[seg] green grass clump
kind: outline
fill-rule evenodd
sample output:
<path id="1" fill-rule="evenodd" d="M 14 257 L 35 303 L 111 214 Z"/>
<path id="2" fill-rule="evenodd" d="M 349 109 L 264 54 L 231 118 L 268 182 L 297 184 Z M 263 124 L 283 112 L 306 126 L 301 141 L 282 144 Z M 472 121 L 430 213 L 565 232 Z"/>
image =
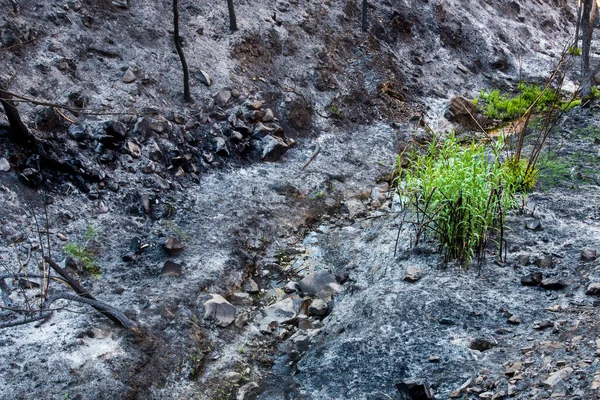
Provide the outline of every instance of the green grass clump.
<path id="1" fill-rule="evenodd" d="M 570 46 L 568 50 L 568 54 L 572 55 L 573 56 L 580 56 L 582 51 L 581 48 L 576 47 L 574 46 Z"/>
<path id="2" fill-rule="evenodd" d="M 581 100 L 575 101 L 563 101 L 557 91 L 549 89 L 544 90 L 538 85 L 533 84 L 531 85 L 521 82 L 518 86 L 519 94 L 513 97 L 502 95 L 498 89 L 487 91 L 482 90 L 479 97 L 478 105 L 483 111 L 485 116 L 492 119 L 507 120 L 511 120 L 521 117 L 528 110 L 538 97 L 540 97 L 534 111 L 543 113 L 551 109 L 561 109 L 566 111 L 571 109 L 576 106 L 581 104 Z"/>
<path id="3" fill-rule="evenodd" d="M 83 265 L 84 270 L 97 278 L 100 274 L 100 267 L 96 265 L 94 257 L 92 253 L 86 250 L 85 246 L 78 244 L 72 243 L 68 243 L 64 249 L 65 253 L 73 257 L 78 259 Z"/>
<path id="4" fill-rule="evenodd" d="M 417 244 L 421 235 L 426 234 L 438 240 L 444 253 L 445 261 L 458 261 L 467 267 L 476 256 L 481 262 L 488 239 L 495 236 L 501 250 L 504 219 L 507 211 L 518 206 L 516 195 L 535 184 L 535 175 L 522 177 L 527 165 L 520 161 L 505 163 L 501 162 L 499 155 L 504 141 L 500 140 L 494 145 L 477 144 L 473 143 L 466 147 L 461 146 L 453 135 L 443 141 L 436 137 L 424 152 L 414 146 L 409 151 L 409 167 L 399 171 L 403 180 L 399 184 L 399 193 L 411 204 L 416 220 L 414 224 L 416 231 L 415 244 Z"/>

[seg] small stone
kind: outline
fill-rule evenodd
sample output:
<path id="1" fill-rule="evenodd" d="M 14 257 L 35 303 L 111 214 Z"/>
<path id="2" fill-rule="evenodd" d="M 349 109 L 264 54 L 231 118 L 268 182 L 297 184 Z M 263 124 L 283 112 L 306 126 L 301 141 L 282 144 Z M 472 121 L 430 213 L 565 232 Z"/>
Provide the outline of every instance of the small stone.
<path id="1" fill-rule="evenodd" d="M 57 233 L 56 236 L 62 241 L 68 241 L 67 235 L 66 237 L 65 235 L 61 233 Z"/>
<path id="2" fill-rule="evenodd" d="M 290 139 L 287 141 L 280 137 L 269 134 L 261 139 L 262 151 L 261 159 L 265 161 L 274 162 L 278 160 L 293 146 L 295 142 Z"/>
<path id="3" fill-rule="evenodd" d="M 140 146 L 136 144 L 131 141 L 127 141 L 126 145 L 126 149 L 129 154 L 134 158 L 139 158 L 141 155 L 141 151 Z"/>
<path id="4" fill-rule="evenodd" d="M 228 371 L 223 377 L 223 379 L 227 382 L 235 384 L 241 381 L 242 379 L 242 374 L 239 373 L 234 371 Z"/>
<path id="5" fill-rule="evenodd" d="M 247 325 L 248 319 L 248 315 L 246 312 L 242 312 L 235 320 L 234 324 L 237 328 L 241 328 L 240 329 Z"/>
<path id="6" fill-rule="evenodd" d="M 248 104 L 248 107 L 253 110 L 260 110 L 262 107 L 264 103 L 260 101 L 255 101 L 253 102 Z"/>
<path id="7" fill-rule="evenodd" d="M 128 68 L 124 75 L 123 76 L 122 81 L 127 84 L 129 84 L 135 82 L 137 78 L 135 74 L 131 68 Z"/>
<path id="8" fill-rule="evenodd" d="M 563 289 L 568 286 L 566 283 L 560 280 L 553 278 L 547 278 L 543 280 L 542 281 L 540 285 L 541 287 L 547 290 L 559 290 Z"/>
<path id="9" fill-rule="evenodd" d="M 244 286 L 244 290 L 249 293 L 252 294 L 256 294 L 260 292 L 260 289 L 257 283 L 252 279 L 248 279 L 245 283 Z"/>
<path id="10" fill-rule="evenodd" d="M 307 276 L 301 280 L 298 284 L 299 289 L 304 293 L 309 295 L 316 296 L 328 302 L 332 295 L 341 292 L 341 286 L 336 282 L 335 277 L 326 271 L 320 271 Z"/>
<path id="11" fill-rule="evenodd" d="M 10 165 L 7 159 L 2 157 L 0 157 L 0 172 L 6 172 L 10 171 Z"/>
<path id="12" fill-rule="evenodd" d="M 200 69 L 194 73 L 194 76 L 202 83 L 207 86 L 211 86 L 213 81 L 209 74 L 203 70 Z"/>
<path id="13" fill-rule="evenodd" d="M 436 355 L 433 355 L 429 357 L 429 362 L 434 363 L 439 363 L 441 359 L 440 358 L 440 357 Z"/>
<path id="14" fill-rule="evenodd" d="M 150 174 L 155 172 L 156 170 L 156 163 L 153 161 L 149 161 L 147 165 L 142 169 L 142 172 L 145 174 Z"/>
<path id="15" fill-rule="evenodd" d="M 600 282 L 593 282 L 589 284 L 586 289 L 586 295 L 595 296 L 600 296 Z"/>
<path id="16" fill-rule="evenodd" d="M 583 249 L 581 253 L 581 261 L 584 262 L 591 262 L 597 259 L 597 251 L 593 249 Z M 1 165 L 1 161 L 0 159 L 0 163 Z M 1 171 L 1 166 L 0 169 Z"/>
<path id="17" fill-rule="evenodd" d="M 286 284 L 283 290 L 284 290 L 285 293 L 290 294 L 295 292 L 296 290 L 296 282 L 291 281 L 287 283 Z"/>
<path id="18" fill-rule="evenodd" d="M 182 273 L 182 265 L 171 261 L 166 261 L 164 265 L 160 276 L 163 277 L 180 277 Z"/>
<path id="19" fill-rule="evenodd" d="M 440 318 L 438 322 L 442 325 L 454 325 L 456 324 L 454 320 L 447 318 Z"/>
<path id="20" fill-rule="evenodd" d="M 326 316 L 328 309 L 327 303 L 320 299 L 316 299 L 314 300 L 313 300 L 308 308 L 309 315 L 320 317 Z"/>
<path id="21" fill-rule="evenodd" d="M 474 350 L 477 350 L 482 352 L 490 349 L 496 345 L 496 343 L 484 338 L 475 338 L 470 344 L 470 348 Z"/>
<path id="22" fill-rule="evenodd" d="M 542 330 L 553 327 L 554 325 L 551 321 L 547 320 L 542 320 L 544 321 L 534 321 L 533 325 L 533 329 L 538 330 Z"/>
<path id="23" fill-rule="evenodd" d="M 231 99 L 232 96 L 230 91 L 228 90 L 220 90 L 215 96 L 215 102 L 219 105 L 223 107 L 227 105 L 227 104 Z"/>
<path id="24" fill-rule="evenodd" d="M 531 264 L 531 259 L 529 254 L 521 254 L 519 255 L 518 255 L 516 260 L 518 264 L 522 266 L 526 266 Z"/>
<path id="25" fill-rule="evenodd" d="M 552 256 L 550 255 L 545 255 L 547 256 L 543 256 L 536 259 L 535 263 L 538 267 L 545 268 L 553 267 L 554 265 L 554 261 Z"/>
<path id="26" fill-rule="evenodd" d="M 216 137 L 214 142 L 215 154 L 224 157 L 228 157 L 230 153 L 229 152 L 225 139 L 222 137 Z"/>
<path id="27" fill-rule="evenodd" d="M 406 270 L 406 271 L 402 280 L 412 283 L 419 281 L 423 277 L 424 273 L 421 269 L 411 267 Z"/>
<path id="28" fill-rule="evenodd" d="M 400 399 L 430 400 L 434 398 L 429 385 L 427 381 L 420 382 L 414 381 L 404 381 L 396 384 L 396 387 L 400 394 Z"/>
<path id="29" fill-rule="evenodd" d="M 262 119 L 262 122 L 273 122 L 275 118 L 274 117 L 273 111 L 271 109 L 267 109 L 266 108 L 265 113 Z"/>
<path id="30" fill-rule="evenodd" d="M 166 252 L 171 256 L 174 256 L 178 255 L 184 251 L 184 247 L 182 243 L 177 239 L 173 237 L 169 237 L 166 242 L 164 247 Z"/>
<path id="31" fill-rule="evenodd" d="M 256 394 L 258 390 L 259 386 L 257 383 L 253 382 L 249 382 L 238 389 L 236 400 L 249 400 L 255 397 Z"/>
<path id="32" fill-rule="evenodd" d="M 514 325 L 518 325 L 522 323 L 522 319 L 518 316 L 514 315 L 509 318 L 508 319 L 508 323 Z"/>
<path id="33" fill-rule="evenodd" d="M 209 320 L 214 320 L 217 326 L 226 327 L 235 321 L 236 308 L 224 298 L 217 294 L 212 294 L 212 299 L 211 299 L 204 303 L 205 310 L 204 319 Z"/>
<path id="34" fill-rule="evenodd" d="M 542 281 L 543 279 L 543 275 L 539 272 L 535 272 L 535 273 L 527 275 L 521 277 L 521 284 L 525 286 L 535 286 L 539 285 Z"/>
<path id="35" fill-rule="evenodd" d="M 231 299 L 231 303 L 235 305 L 248 306 L 252 305 L 252 299 L 250 298 L 250 294 L 245 292 L 236 292 L 232 294 Z"/>
<path id="36" fill-rule="evenodd" d="M 526 229 L 534 231 L 540 231 L 543 229 L 542 226 L 541 221 L 537 219 L 533 219 L 526 222 Z"/>
<path id="37" fill-rule="evenodd" d="M 543 383 L 544 387 L 549 390 L 554 390 L 557 385 L 561 382 L 567 380 L 569 376 L 573 371 L 573 368 L 567 367 L 559 370 L 549 375 L 549 376 Z"/>

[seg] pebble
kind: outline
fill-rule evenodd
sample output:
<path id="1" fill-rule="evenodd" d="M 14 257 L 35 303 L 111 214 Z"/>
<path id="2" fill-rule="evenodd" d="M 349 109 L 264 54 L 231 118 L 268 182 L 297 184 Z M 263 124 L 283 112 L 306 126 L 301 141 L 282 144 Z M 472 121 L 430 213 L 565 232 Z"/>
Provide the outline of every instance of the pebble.
<path id="1" fill-rule="evenodd" d="M 248 279 L 245 283 L 244 286 L 244 290 L 249 293 L 252 294 L 256 294 L 260 292 L 260 289 L 257 283 L 252 279 Z"/>
<path id="2" fill-rule="evenodd" d="M 0 157 L 0 172 L 6 172 L 10 171 L 10 165 L 7 159 L 2 157 Z"/>
<path id="3" fill-rule="evenodd" d="M 581 261 L 584 262 L 591 262 L 597 259 L 597 251 L 592 249 L 583 249 L 581 253 Z M 0 163 L 1 165 L 1 161 L 0 159 Z"/>
<path id="4" fill-rule="evenodd" d="M 404 275 L 403 280 L 411 283 L 414 283 L 418 281 L 423 277 L 424 273 L 421 269 L 410 267 L 406 270 L 406 271 Z"/>
<path id="5" fill-rule="evenodd" d="M 308 308 L 309 315 L 321 317 L 325 316 L 327 314 L 328 308 L 327 303 L 320 299 L 314 299 Z"/>
<path id="6" fill-rule="evenodd" d="M 543 229 L 542 226 L 541 221 L 537 219 L 532 219 L 534 220 L 527 221 L 526 224 L 526 228 L 533 231 L 540 231 Z"/>
<path id="7" fill-rule="evenodd" d="M 128 68 L 124 75 L 123 76 L 122 81 L 127 84 L 135 82 L 137 78 L 135 74 L 131 68 Z"/>

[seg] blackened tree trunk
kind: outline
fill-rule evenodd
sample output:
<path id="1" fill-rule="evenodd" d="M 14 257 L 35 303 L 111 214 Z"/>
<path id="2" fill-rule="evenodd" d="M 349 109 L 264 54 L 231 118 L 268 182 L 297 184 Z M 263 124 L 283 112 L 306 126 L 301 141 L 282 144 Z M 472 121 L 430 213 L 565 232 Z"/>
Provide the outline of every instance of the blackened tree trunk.
<path id="1" fill-rule="evenodd" d="M 581 94 L 581 98 L 586 101 L 590 96 L 593 78 L 591 73 L 590 62 L 590 56 L 591 44 L 593 29 L 593 7 L 596 0 L 584 0 L 583 5 L 581 21 L 582 39 L 582 62 L 581 71 L 582 75 Z"/>
<path id="2" fill-rule="evenodd" d="M 192 100 L 189 87 L 189 75 L 187 63 L 181 46 L 179 32 L 178 0 L 173 0 L 174 29 L 174 40 L 176 49 L 181 61 L 183 71 L 184 91 L 184 100 L 187 102 L 191 102 Z"/>
<path id="3" fill-rule="evenodd" d="M 574 48 L 577 49 L 579 45 L 578 46 L 579 40 L 579 35 L 581 24 L 582 9 L 582 5 L 581 1 L 578 1 L 577 16 L 575 39 Z"/>
<path id="4" fill-rule="evenodd" d="M 238 30 L 237 25 L 235 12 L 233 2 L 233 0 L 227 0 L 229 12 L 230 26 L 230 30 L 233 32 Z"/>
<path id="5" fill-rule="evenodd" d="M 22 121 L 19 112 L 14 103 L 11 96 L 4 90 L 0 89 L 0 103 L 2 106 L 7 117 L 10 127 L 11 140 L 17 144 L 27 148 L 34 148 L 36 143 L 34 136 L 30 132 L 26 125 Z"/>
<path id="6" fill-rule="evenodd" d="M 363 0 L 362 7 L 362 31 L 365 32 L 367 31 L 368 24 L 367 23 L 367 0 Z"/>

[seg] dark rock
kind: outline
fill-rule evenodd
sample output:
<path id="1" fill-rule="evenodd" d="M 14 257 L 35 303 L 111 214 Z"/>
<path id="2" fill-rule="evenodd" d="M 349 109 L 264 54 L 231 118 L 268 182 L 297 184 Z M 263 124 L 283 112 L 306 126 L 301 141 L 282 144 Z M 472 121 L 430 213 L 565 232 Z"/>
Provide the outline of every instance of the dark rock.
<path id="1" fill-rule="evenodd" d="M 180 277 L 182 273 L 182 265 L 171 261 L 166 261 L 163 266 L 163 268 L 160 276 L 163 277 Z"/>
<path id="2" fill-rule="evenodd" d="M 431 355 L 433 356 L 430 356 L 428 360 L 430 361 L 428 362 L 435 363 L 440 363 L 441 359 L 440 357 L 436 355 Z"/>
<path id="3" fill-rule="evenodd" d="M 230 101 L 232 96 L 230 91 L 228 90 L 221 90 L 216 94 L 214 98 L 216 103 L 217 104 L 222 107 L 226 106 L 229 101 Z"/>
<path id="4" fill-rule="evenodd" d="M 309 315 L 318 317 L 322 317 L 326 315 L 328 311 L 328 304 L 323 301 L 319 299 L 314 299 L 311 303 L 308 308 Z"/>
<path id="5" fill-rule="evenodd" d="M 581 253 L 581 261 L 586 262 L 591 262 L 597 259 L 597 251 L 594 249 L 583 249 Z"/>
<path id="6" fill-rule="evenodd" d="M 86 130 L 82 127 L 78 125 L 71 125 L 68 129 L 68 133 L 71 138 L 76 141 L 81 142 L 88 140 L 91 137 Z"/>
<path id="7" fill-rule="evenodd" d="M 173 237 L 169 237 L 166 242 L 164 247 L 166 252 L 171 256 L 175 256 L 180 254 L 184 251 L 184 247 L 182 243 L 177 239 Z"/>
<path id="8" fill-rule="evenodd" d="M 342 284 L 346 283 L 349 279 L 349 272 L 346 268 L 339 270 L 335 273 L 335 277 L 336 281 L 340 284 Z"/>
<path id="9" fill-rule="evenodd" d="M 454 320 L 447 318 L 440 318 L 438 322 L 442 325 L 456 325 L 456 322 Z"/>
<path id="10" fill-rule="evenodd" d="M 537 219 L 533 219 L 526 222 L 526 226 L 525 224 L 526 229 L 534 231 L 540 231 L 543 229 L 542 226 L 541 221 Z"/>
<path id="11" fill-rule="evenodd" d="M 526 266 L 531 264 L 531 258 L 529 254 L 521 254 L 517 256 L 516 260 L 518 264 L 522 266 Z"/>
<path id="12" fill-rule="evenodd" d="M 545 321 L 534 321 L 533 325 L 533 329 L 538 330 L 542 330 L 553 327 L 554 325 L 551 321 L 547 320 L 543 320 Z"/>
<path id="13" fill-rule="evenodd" d="M 518 316 L 516 315 L 512 315 L 512 316 L 508 318 L 507 322 L 510 324 L 515 325 L 519 325 L 522 323 L 522 319 Z"/>
<path id="14" fill-rule="evenodd" d="M 247 324 L 248 320 L 248 314 L 245 312 L 241 312 L 235 320 L 234 325 L 238 328 L 242 328 Z"/>
<path id="15" fill-rule="evenodd" d="M 260 289 L 257 283 L 252 279 L 248 279 L 245 283 L 244 286 L 244 290 L 249 293 L 252 294 L 256 294 L 260 292 Z"/>
<path id="16" fill-rule="evenodd" d="M 64 119 L 61 115 L 57 113 L 53 107 L 40 107 L 42 106 L 36 108 L 35 121 L 37 129 L 48 131 L 56 129 L 62 126 Z"/>
<path id="17" fill-rule="evenodd" d="M 24 184 L 34 188 L 39 186 L 43 182 L 43 178 L 41 174 L 37 169 L 31 168 L 25 168 L 21 174 L 19 174 L 19 178 Z"/>
<path id="18" fill-rule="evenodd" d="M 258 139 L 262 139 L 268 135 L 272 134 L 274 131 L 274 129 L 266 126 L 259 122 L 255 126 L 253 132 L 252 137 Z"/>
<path id="19" fill-rule="evenodd" d="M 600 282 L 593 282 L 588 285 L 586 289 L 586 295 L 599 296 L 600 296 Z"/>
<path id="20" fill-rule="evenodd" d="M 550 255 L 546 255 L 541 257 L 540 257 L 535 260 L 535 264 L 539 267 L 544 268 L 554 267 L 554 261 L 552 256 Z"/>
<path id="21" fill-rule="evenodd" d="M 541 281 L 540 285 L 541 287 L 547 290 L 559 290 L 563 289 L 568 286 L 567 285 L 566 283 L 558 279 L 552 278 L 547 278 Z"/>
<path id="22" fill-rule="evenodd" d="M 236 400 L 253 400 L 257 398 L 259 386 L 257 383 L 253 382 L 248 382 L 250 383 L 245 384 L 238 389 L 237 394 Z"/>
<path id="23" fill-rule="evenodd" d="M 397 389 L 400 394 L 400 400 L 430 400 L 434 398 L 429 385 L 427 381 L 420 382 L 412 381 L 404 381 L 396 384 Z"/>
<path id="24" fill-rule="evenodd" d="M 444 116 L 449 121 L 460 125 L 468 129 L 478 129 L 479 125 L 475 119 L 477 114 L 477 107 L 472 101 L 462 96 L 456 96 L 451 99 L 450 104 Z"/>
<path id="25" fill-rule="evenodd" d="M 296 286 L 297 286 L 296 282 L 291 281 L 287 283 L 284 288 L 284 292 L 288 294 L 293 293 L 296 291 Z"/>
<path id="26" fill-rule="evenodd" d="M 406 271 L 402 280 L 413 283 L 418 281 L 422 278 L 424 274 L 422 270 L 417 268 L 409 267 Z"/>
<path id="27" fill-rule="evenodd" d="M 122 122 L 116 121 L 109 121 L 105 123 L 104 128 L 106 134 L 111 136 L 116 139 L 121 140 L 125 138 L 127 131 L 127 127 Z"/>
<path id="28" fill-rule="evenodd" d="M 474 350 L 477 350 L 482 352 L 490 349 L 495 346 L 496 346 L 496 343 L 484 338 L 475 338 L 470 344 L 470 348 Z"/>
<path id="29" fill-rule="evenodd" d="M 229 156 L 229 152 L 225 139 L 221 137 L 216 137 L 214 142 L 215 154 L 216 154 L 223 157 L 227 157 Z"/>
<path id="30" fill-rule="evenodd" d="M 276 161 L 291 148 L 294 142 L 290 140 L 287 142 L 282 138 L 271 135 L 267 135 L 261 140 L 262 148 L 262 154 L 261 156 L 262 160 L 272 162 Z"/>
<path id="31" fill-rule="evenodd" d="M 543 279 L 543 275 L 539 272 L 535 272 L 535 273 L 527 275 L 521 277 L 521 284 L 525 286 L 535 286 L 539 285 L 542 281 Z"/>
<path id="32" fill-rule="evenodd" d="M 143 251 L 141 239 L 139 237 L 135 237 L 131 239 L 129 249 L 132 253 L 137 254 L 141 254 Z"/>
<path id="33" fill-rule="evenodd" d="M 231 303 L 235 305 L 246 306 L 252 305 L 252 300 L 249 293 L 243 292 L 236 292 L 232 294 L 230 299 Z"/>
<path id="34" fill-rule="evenodd" d="M 205 310 L 204 319 L 207 320 L 213 320 L 217 326 L 226 327 L 235 321 L 236 310 L 234 306 L 221 296 L 217 294 L 212 294 L 212 299 L 211 299 L 204 303 Z"/>
<path id="35" fill-rule="evenodd" d="M 307 276 L 301 280 L 298 284 L 299 289 L 305 294 L 318 297 L 326 301 L 330 300 L 332 295 L 340 292 L 341 288 L 333 275 L 326 271 L 320 271 Z"/>

